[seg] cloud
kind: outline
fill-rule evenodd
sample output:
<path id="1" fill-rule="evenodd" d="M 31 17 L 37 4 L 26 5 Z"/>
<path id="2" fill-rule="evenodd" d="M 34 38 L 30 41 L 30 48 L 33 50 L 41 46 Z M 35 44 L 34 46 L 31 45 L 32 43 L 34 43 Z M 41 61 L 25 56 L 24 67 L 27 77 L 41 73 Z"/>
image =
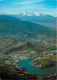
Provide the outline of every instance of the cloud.
<path id="1" fill-rule="evenodd" d="M 20 2 L 15 3 L 15 5 L 24 5 L 28 4 L 26 5 L 30 4 L 39 3 L 43 1 L 46 1 L 44 0 L 27 0 L 29 1 L 25 0 Z"/>
<path id="2" fill-rule="evenodd" d="M 38 2 L 36 3 L 41 2 L 45 0 L 38 0 L 40 1 L 36 0 L 35 1 L 31 0 L 28 0 L 30 1 L 21 2 L 21 4 L 29 4 L 34 3 Z"/>
<path id="3" fill-rule="evenodd" d="M 57 8 L 55 7 L 56 5 L 55 4 L 57 0 L 4 0 L 0 0 L 0 6 L 1 4 L 2 6 L 0 9 L 0 13 L 13 13 L 26 12 L 37 12 L 45 14 L 48 14 L 56 16 L 57 14 Z M 1 2 L 2 1 L 2 4 Z"/>

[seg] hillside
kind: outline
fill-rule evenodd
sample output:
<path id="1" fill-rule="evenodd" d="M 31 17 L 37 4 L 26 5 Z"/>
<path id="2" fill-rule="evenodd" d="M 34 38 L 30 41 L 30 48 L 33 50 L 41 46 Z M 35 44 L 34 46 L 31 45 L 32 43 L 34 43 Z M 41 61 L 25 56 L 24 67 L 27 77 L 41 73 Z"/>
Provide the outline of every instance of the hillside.
<path id="1" fill-rule="evenodd" d="M 54 35 L 55 35 L 55 31 L 54 31 L 47 27 L 37 24 L 26 21 L 23 21 L 18 19 L 14 17 L 4 15 L 0 15 L 0 36 L 10 37 L 23 40 L 23 41 L 28 40 L 35 38 L 37 39 L 38 35 L 39 34 L 44 35 L 49 37 L 52 36 L 52 32 L 53 34 Z"/>
<path id="2" fill-rule="evenodd" d="M 56 42 L 55 31 L 54 31 L 50 28 L 43 26 L 42 26 L 38 24 L 33 23 L 25 21 L 23 21 L 14 17 L 4 15 L 0 15 L 0 36 L 4 36 L 2 37 L 0 37 L 0 53 L 6 54 L 7 56 L 7 54 L 13 57 L 15 57 L 27 59 L 31 59 L 31 58 L 33 59 L 37 57 L 37 55 L 39 55 L 47 51 L 55 50 L 56 48 L 55 43 L 56 45 Z"/>
<path id="3" fill-rule="evenodd" d="M 7 60 L 5 58 L 4 60 L 0 60 L 0 74 L 1 75 L 0 78 L 1 80 L 38 80 L 38 77 L 35 74 L 32 73 L 32 74 L 31 73 L 27 73 L 25 72 L 25 68 L 22 68 L 22 67 L 17 67 L 16 65 L 13 65 L 12 63 L 9 64 L 6 63 Z M 9 61 L 10 62 L 11 60 Z M 9 60 L 9 59 L 8 60 Z M 4 60 L 5 60 L 5 61 Z"/>
<path id="4" fill-rule="evenodd" d="M 5 57 L 3 56 L 9 57 L 7 56 L 11 57 L 23 59 L 32 59 L 39 58 L 37 57 L 42 55 L 43 57 L 43 54 L 46 55 L 50 54 L 49 53 L 49 51 L 54 50 L 56 49 L 55 42 L 51 43 L 53 42 L 49 42 L 49 40 L 41 40 L 41 38 L 38 39 L 41 41 L 33 43 L 32 41 L 32 43 L 28 42 L 24 42 L 14 39 L 10 38 L 0 37 L 0 57 Z"/>
<path id="5" fill-rule="evenodd" d="M 25 13 L 19 13 L 18 15 L 16 14 L 11 16 L 13 16 L 24 21 L 28 21 L 39 24 L 45 26 L 55 29 L 53 28 L 56 28 L 56 21 L 57 17 L 54 17 L 50 15 L 41 14 L 37 12 L 23 12 Z"/>

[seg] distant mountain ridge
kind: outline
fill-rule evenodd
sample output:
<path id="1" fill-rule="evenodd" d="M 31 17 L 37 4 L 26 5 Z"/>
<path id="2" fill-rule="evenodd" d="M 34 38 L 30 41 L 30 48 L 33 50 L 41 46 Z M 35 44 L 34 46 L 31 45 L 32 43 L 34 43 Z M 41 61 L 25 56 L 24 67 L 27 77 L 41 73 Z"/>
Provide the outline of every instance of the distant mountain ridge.
<path id="1" fill-rule="evenodd" d="M 50 15 L 47 15 L 41 14 L 37 12 L 22 12 L 24 13 L 14 14 L 8 14 L 11 15 L 24 21 L 28 21 L 39 24 L 45 26 L 53 28 L 53 29 L 56 28 L 56 21 L 57 17 L 54 17 Z"/>
<path id="2" fill-rule="evenodd" d="M 28 41 L 28 39 L 35 38 L 39 35 L 37 34 L 48 36 L 52 36 L 52 31 L 53 33 L 52 29 L 38 24 L 32 23 L 27 21 L 23 21 L 14 17 L 12 17 L 8 15 L 0 15 L 0 36 L 14 37 L 17 38 L 18 37 L 20 39 L 24 39 L 25 41 L 25 37 Z"/>

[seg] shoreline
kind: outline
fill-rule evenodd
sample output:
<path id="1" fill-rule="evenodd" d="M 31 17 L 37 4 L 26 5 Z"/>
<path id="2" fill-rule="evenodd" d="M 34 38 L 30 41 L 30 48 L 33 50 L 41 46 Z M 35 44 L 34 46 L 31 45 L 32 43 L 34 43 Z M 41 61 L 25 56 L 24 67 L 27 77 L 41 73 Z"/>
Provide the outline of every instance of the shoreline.
<path id="1" fill-rule="evenodd" d="M 30 65 L 34 66 L 40 69 L 44 69 L 53 67 L 54 66 L 56 65 L 52 65 L 47 67 L 41 67 L 38 65 L 34 65 L 31 61 Z"/>
<path id="2" fill-rule="evenodd" d="M 57 75 L 55 74 L 54 74 L 44 77 L 41 78 L 49 78 Z M 36 66 L 32 64 L 31 63 L 31 61 L 29 64 L 36 67 L 38 68 L 40 67 Z M 21 61 L 19 60 L 15 60 L 17 61 L 16 64 Z M 38 76 L 36 73 L 37 77 L 41 77 L 42 76 Z M 46 69 L 44 68 L 39 68 L 41 69 Z M 27 73 L 29 72 L 24 71 Z M 19 59 L 18 57 L 17 59 Z M 49 66 L 48 68 L 50 68 Z M 18 65 L 17 66 L 18 68 Z"/>
<path id="3" fill-rule="evenodd" d="M 48 78 L 52 77 L 57 76 L 56 74 L 54 74 L 49 76 L 43 77 L 41 78 Z"/>

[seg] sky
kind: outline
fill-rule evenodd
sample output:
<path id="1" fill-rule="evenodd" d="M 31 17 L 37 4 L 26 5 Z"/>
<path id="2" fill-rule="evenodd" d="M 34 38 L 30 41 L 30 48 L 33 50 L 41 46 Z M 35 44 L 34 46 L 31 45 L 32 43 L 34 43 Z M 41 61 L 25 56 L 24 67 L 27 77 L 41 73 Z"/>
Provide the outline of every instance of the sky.
<path id="1" fill-rule="evenodd" d="M 57 0 L 0 0 L 0 13 L 16 13 L 29 12 L 38 12 L 42 14 L 46 14 L 51 15 L 57 17 L 57 10 L 56 6 Z"/>

